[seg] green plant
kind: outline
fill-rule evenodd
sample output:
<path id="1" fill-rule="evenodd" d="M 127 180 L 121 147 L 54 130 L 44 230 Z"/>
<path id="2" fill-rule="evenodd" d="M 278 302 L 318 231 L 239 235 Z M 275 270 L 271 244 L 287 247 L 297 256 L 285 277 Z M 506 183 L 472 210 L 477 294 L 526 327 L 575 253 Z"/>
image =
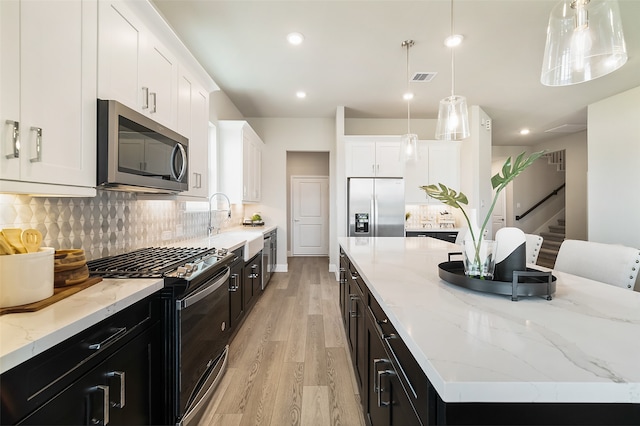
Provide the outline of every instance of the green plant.
<path id="1" fill-rule="evenodd" d="M 462 205 L 468 205 L 468 200 L 465 194 L 454 190 L 441 183 L 424 186 L 420 186 L 429 196 L 447 205 L 461 210 L 467 223 L 469 231 L 473 240 L 475 252 L 475 261 L 479 263 L 480 248 L 483 234 L 490 219 L 498 198 L 499 193 L 514 179 L 527 168 L 536 160 L 542 156 L 546 151 L 535 152 L 525 159 L 525 152 L 523 152 L 512 162 L 511 156 L 506 160 L 500 172 L 495 175 L 491 178 L 491 184 L 495 192 L 492 203 L 490 207 L 479 231 L 479 236 L 475 235 L 469 218 L 465 210 Z"/>
<path id="2" fill-rule="evenodd" d="M 262 219 L 260 215 L 256 213 L 257 214 L 254 214 L 251 218 L 252 221 L 256 222 L 260 222 Z"/>

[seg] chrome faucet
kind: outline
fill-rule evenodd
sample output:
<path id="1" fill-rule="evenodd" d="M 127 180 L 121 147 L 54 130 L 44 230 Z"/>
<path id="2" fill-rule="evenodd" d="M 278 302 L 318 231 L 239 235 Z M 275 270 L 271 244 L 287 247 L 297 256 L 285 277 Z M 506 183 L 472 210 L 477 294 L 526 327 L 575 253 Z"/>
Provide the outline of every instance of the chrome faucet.
<path id="1" fill-rule="evenodd" d="M 221 196 L 225 198 L 229 207 L 228 206 L 227 213 L 227 218 L 231 219 L 231 206 L 230 199 L 223 193 L 218 192 L 213 194 L 212 194 L 209 199 L 209 225 L 207 229 L 208 231 L 208 236 L 211 236 L 212 233 L 214 228 L 212 222 L 212 202 L 213 198 L 217 196 Z M 219 233 L 220 228 L 218 228 L 216 233 Z"/>

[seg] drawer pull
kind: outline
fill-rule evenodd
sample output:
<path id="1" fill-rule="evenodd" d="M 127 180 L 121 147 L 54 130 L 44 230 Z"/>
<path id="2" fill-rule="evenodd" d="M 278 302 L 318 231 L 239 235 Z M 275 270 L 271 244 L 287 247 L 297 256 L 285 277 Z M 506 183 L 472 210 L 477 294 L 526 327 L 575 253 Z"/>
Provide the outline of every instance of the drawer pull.
<path id="1" fill-rule="evenodd" d="M 110 406 L 116 408 L 124 408 L 126 400 L 125 397 L 125 372 L 121 371 L 108 372 L 107 377 L 115 377 L 119 379 L 120 385 L 120 395 L 119 402 L 110 402 Z"/>
<path id="2" fill-rule="evenodd" d="M 377 365 L 381 363 L 387 363 L 391 362 L 387 359 L 378 358 L 380 359 L 374 359 L 373 362 L 373 367 L 375 372 L 378 373 Z M 378 380 L 379 376 L 378 374 L 374 374 L 374 386 L 373 391 L 377 393 L 378 393 L 379 389 L 379 384 Z"/>
<path id="3" fill-rule="evenodd" d="M 239 288 L 238 280 L 239 276 L 238 274 L 231 274 L 230 286 L 229 287 L 229 292 L 236 292 Z"/>
<path id="4" fill-rule="evenodd" d="M 349 310 L 350 317 L 354 318 L 358 317 L 357 308 L 355 311 L 353 308 L 353 302 L 355 301 L 359 298 L 357 294 L 349 294 L 350 301 Z"/>
<path id="5" fill-rule="evenodd" d="M 382 380 L 383 376 L 388 376 L 395 375 L 395 372 L 392 370 L 383 370 L 377 372 L 378 380 L 379 385 L 377 393 L 377 399 L 378 407 L 383 407 L 391 405 L 391 400 L 385 401 L 382 400 L 382 392 L 387 391 L 382 385 Z"/>
<path id="6" fill-rule="evenodd" d="M 126 327 L 121 327 L 123 328 L 117 328 L 114 333 L 101 342 L 92 344 L 89 345 L 89 349 L 94 350 L 98 350 L 112 341 L 119 337 L 125 333 L 126 333 L 127 329 Z"/>
<path id="7" fill-rule="evenodd" d="M 89 390 L 93 392 L 97 391 L 102 392 L 102 419 L 94 417 L 91 418 L 91 424 L 106 426 L 109 422 L 109 387 L 104 385 L 97 385 Z"/>

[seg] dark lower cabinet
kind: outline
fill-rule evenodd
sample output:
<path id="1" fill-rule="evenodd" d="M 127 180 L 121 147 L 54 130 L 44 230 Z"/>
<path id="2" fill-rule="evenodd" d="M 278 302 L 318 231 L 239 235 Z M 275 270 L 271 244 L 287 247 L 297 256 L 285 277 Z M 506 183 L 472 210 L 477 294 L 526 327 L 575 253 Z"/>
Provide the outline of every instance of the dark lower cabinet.
<path id="1" fill-rule="evenodd" d="M 365 300 L 362 288 L 364 284 L 359 276 L 353 265 L 349 265 L 347 272 L 347 280 L 348 304 L 347 308 L 348 316 L 348 324 L 347 337 L 352 356 L 352 361 L 361 395 L 365 384 L 365 364 L 366 360 L 365 345 L 365 324 L 366 320 L 365 311 Z"/>
<path id="2" fill-rule="evenodd" d="M 368 424 L 373 426 L 402 425 L 407 426 L 429 424 L 429 405 L 433 406 L 435 399 L 430 397 L 427 389 L 414 384 L 421 376 L 420 371 L 406 371 L 416 367 L 412 365 L 402 365 L 398 355 L 394 351 L 389 343 L 398 339 L 394 329 L 390 328 L 388 320 L 375 301 L 369 298 L 369 305 L 367 309 L 366 332 L 366 352 L 367 386 L 364 392 L 366 400 L 365 412 Z M 429 383 L 425 379 L 421 385 Z M 413 376 L 411 381 L 408 376 Z"/>
<path id="3" fill-rule="evenodd" d="M 453 243 L 455 242 L 459 231 L 406 231 L 406 237 L 430 237 L 446 241 Z"/>
<path id="4" fill-rule="evenodd" d="M 162 365 L 161 356 L 164 348 L 160 317 L 162 313 L 160 301 L 154 295 L 135 304 L 4 373 L 0 378 L 0 390 L 2 405 L 0 412 L 0 424 L 45 425 L 127 425 L 167 424 L 168 413 L 164 398 L 163 386 L 166 367 Z"/>
<path id="5" fill-rule="evenodd" d="M 229 299 L 230 307 L 230 326 L 232 329 L 232 333 L 235 333 L 244 315 L 243 290 L 244 273 L 243 271 L 244 265 L 243 255 L 244 251 L 242 247 L 233 252 L 236 258 L 230 267 Z"/>
<path id="6" fill-rule="evenodd" d="M 242 285 L 243 291 L 243 302 L 245 311 L 254 304 L 261 292 L 262 252 L 260 252 L 247 262 L 244 264 L 244 276 Z"/>
<path id="7" fill-rule="evenodd" d="M 154 419 L 151 410 L 152 395 L 150 386 L 152 379 L 150 356 L 153 344 L 152 330 L 148 330 L 133 339 L 100 364 L 87 373 L 18 424 L 27 425 L 142 425 L 156 424 L 159 419 Z"/>

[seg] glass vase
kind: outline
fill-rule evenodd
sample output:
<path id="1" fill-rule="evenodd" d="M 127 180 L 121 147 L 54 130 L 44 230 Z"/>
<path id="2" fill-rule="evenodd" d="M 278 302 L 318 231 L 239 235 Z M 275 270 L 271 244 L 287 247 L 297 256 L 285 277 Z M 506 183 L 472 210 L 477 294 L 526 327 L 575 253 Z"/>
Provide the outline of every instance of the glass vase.
<path id="1" fill-rule="evenodd" d="M 477 250 L 473 240 L 469 239 L 463 240 L 463 261 L 465 273 L 468 277 L 482 279 L 493 280 L 495 267 L 495 256 L 497 245 L 496 241 L 483 239 L 480 242 L 479 250 Z"/>

